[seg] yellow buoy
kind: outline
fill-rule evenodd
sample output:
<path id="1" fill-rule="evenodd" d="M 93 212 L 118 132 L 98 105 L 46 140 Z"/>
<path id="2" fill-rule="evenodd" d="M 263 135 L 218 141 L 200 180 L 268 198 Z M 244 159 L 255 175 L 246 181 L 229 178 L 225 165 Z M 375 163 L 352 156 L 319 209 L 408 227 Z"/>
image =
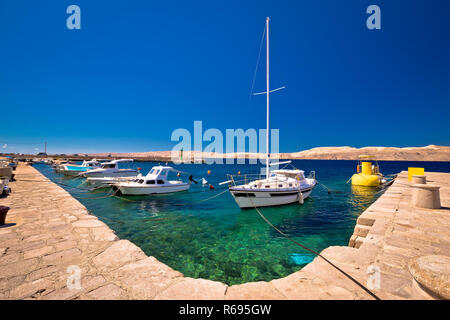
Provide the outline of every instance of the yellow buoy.
<path id="1" fill-rule="evenodd" d="M 207 172 L 208 176 L 211 172 L 209 169 Z"/>
<path id="2" fill-rule="evenodd" d="M 357 168 L 357 173 L 352 176 L 352 185 L 363 186 L 367 186 L 372 187 L 381 185 L 381 176 L 379 173 L 379 167 L 377 162 L 373 156 L 369 156 L 363 155 L 365 156 L 360 156 L 359 162 Z"/>

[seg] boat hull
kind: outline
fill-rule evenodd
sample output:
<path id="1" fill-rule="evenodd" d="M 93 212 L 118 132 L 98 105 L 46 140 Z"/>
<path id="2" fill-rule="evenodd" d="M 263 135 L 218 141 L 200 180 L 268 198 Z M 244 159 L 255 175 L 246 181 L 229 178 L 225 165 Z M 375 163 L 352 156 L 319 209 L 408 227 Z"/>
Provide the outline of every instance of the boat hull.
<path id="1" fill-rule="evenodd" d="M 85 172 L 85 171 L 66 170 L 60 170 L 62 171 L 58 171 L 66 176 L 73 176 L 71 177 L 77 176 Z"/>
<path id="2" fill-rule="evenodd" d="M 103 177 L 91 178 L 87 178 L 87 182 L 95 187 L 99 187 L 101 186 L 106 187 L 110 187 L 111 185 L 112 184 L 120 182 L 124 182 L 129 181 L 136 178 L 136 176 L 125 177 L 121 176 L 122 177 Z"/>
<path id="3" fill-rule="evenodd" d="M 88 172 L 83 173 L 83 177 L 84 176 L 88 178 L 92 178 L 97 177 L 95 178 L 104 177 L 134 177 L 136 176 L 140 173 L 134 170 L 121 170 L 112 172 L 102 171 L 97 171 L 93 170 Z"/>
<path id="4" fill-rule="evenodd" d="M 285 205 L 300 202 L 300 195 L 298 191 L 288 191 L 284 192 L 276 191 L 257 191 L 251 190 L 246 191 L 229 189 L 231 194 L 240 208 L 243 209 L 258 207 L 264 207 Z M 303 200 L 307 199 L 313 191 L 314 187 L 312 187 L 301 192 L 302 193 Z"/>
<path id="5" fill-rule="evenodd" d="M 117 187 L 123 195 L 140 195 L 161 194 L 178 192 L 187 190 L 190 188 L 190 184 L 184 183 L 182 184 L 176 184 L 168 186 L 139 186 L 126 185 L 120 184 L 116 185 Z"/>
<path id="6" fill-rule="evenodd" d="M 67 176 L 78 176 L 88 171 L 90 169 L 85 168 L 73 169 L 74 168 L 70 169 L 64 168 L 59 172 Z"/>

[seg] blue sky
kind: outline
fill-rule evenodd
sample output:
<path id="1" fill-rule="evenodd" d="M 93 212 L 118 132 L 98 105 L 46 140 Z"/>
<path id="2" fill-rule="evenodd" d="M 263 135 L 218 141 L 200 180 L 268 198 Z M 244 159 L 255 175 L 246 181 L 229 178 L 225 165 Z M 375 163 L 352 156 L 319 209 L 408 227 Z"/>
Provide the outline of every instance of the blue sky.
<path id="1" fill-rule="evenodd" d="M 193 120 L 202 120 L 204 129 L 217 128 L 225 132 L 226 128 L 265 128 L 265 96 L 248 99 L 266 15 L 271 17 L 271 88 L 286 85 L 286 90 L 271 94 L 271 128 L 280 128 L 280 151 L 289 152 L 320 146 L 421 146 L 431 144 L 450 145 L 450 78 L 449 1 L 381 1 L 377 0 L 261 1 L 26 1 L 0 1 L 0 105 L 1 113 L 0 147 L 2 151 L 25 152 L 42 151 L 44 141 L 48 141 L 48 151 L 54 153 L 108 151 L 115 152 L 170 150 L 176 143 L 170 141 L 172 131 L 179 127 L 193 131 Z M 66 8 L 74 3 L 81 8 L 81 30 L 68 30 Z M 374 3 L 381 8 L 381 30 L 368 30 L 366 8 Z M 264 54 L 255 85 L 255 91 L 264 91 Z"/>

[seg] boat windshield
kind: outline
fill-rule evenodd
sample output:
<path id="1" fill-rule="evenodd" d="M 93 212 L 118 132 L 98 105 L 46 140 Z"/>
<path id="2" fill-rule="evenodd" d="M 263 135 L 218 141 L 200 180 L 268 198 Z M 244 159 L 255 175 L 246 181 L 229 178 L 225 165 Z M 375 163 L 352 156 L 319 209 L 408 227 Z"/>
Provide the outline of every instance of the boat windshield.
<path id="1" fill-rule="evenodd" d="M 151 175 L 157 175 L 158 174 L 160 170 L 158 169 L 152 169 L 150 172 Z"/>
<path id="2" fill-rule="evenodd" d="M 109 164 L 104 164 L 103 163 L 102 168 L 115 168 L 115 164 L 111 164 L 113 163 Z"/>

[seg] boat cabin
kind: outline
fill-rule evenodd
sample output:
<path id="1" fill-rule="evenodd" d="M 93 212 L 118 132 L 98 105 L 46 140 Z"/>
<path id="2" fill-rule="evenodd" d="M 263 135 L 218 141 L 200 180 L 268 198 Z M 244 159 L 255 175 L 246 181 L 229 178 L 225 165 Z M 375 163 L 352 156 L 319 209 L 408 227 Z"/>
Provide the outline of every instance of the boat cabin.
<path id="1" fill-rule="evenodd" d="M 145 177 L 140 179 L 137 179 L 134 181 L 141 184 L 156 185 L 170 184 L 168 177 L 170 172 L 179 172 L 179 171 L 172 168 L 173 167 L 165 166 L 154 166 Z"/>
<path id="2" fill-rule="evenodd" d="M 115 160 L 107 162 L 105 162 L 101 163 L 101 165 L 100 169 L 119 169 L 119 163 L 122 162 L 133 162 L 133 159 L 118 159 L 120 160 Z"/>
<path id="3" fill-rule="evenodd" d="M 279 170 L 275 170 L 271 171 L 270 178 L 274 177 L 279 178 L 292 178 L 298 180 L 298 181 L 305 180 L 304 171 L 302 170 L 293 170 L 281 169 Z"/>
<path id="4" fill-rule="evenodd" d="M 271 171 L 268 179 L 257 180 L 249 183 L 248 186 L 251 189 L 264 189 L 268 190 L 279 189 L 287 189 L 298 188 L 300 184 L 307 182 L 304 175 L 304 171 L 300 170 L 284 170 L 275 170 Z"/>
<path id="5" fill-rule="evenodd" d="M 94 159 L 95 160 L 87 161 L 83 161 L 83 164 L 82 162 L 81 167 L 96 167 L 94 168 L 100 167 L 101 163 L 98 161 Z"/>

